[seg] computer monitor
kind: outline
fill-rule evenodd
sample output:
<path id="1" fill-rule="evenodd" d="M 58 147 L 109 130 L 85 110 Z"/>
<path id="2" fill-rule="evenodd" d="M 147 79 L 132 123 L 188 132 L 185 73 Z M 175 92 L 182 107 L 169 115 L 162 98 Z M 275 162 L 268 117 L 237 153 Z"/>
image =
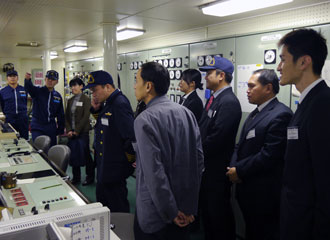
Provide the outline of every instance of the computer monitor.
<path id="1" fill-rule="evenodd" d="M 49 239 L 49 237 L 46 228 L 50 223 L 55 223 L 59 227 L 67 227 L 72 229 L 72 234 L 83 234 L 91 239 L 110 240 L 110 211 L 107 207 L 103 207 L 99 202 L 87 205 L 66 209 L 56 211 L 32 216 L 15 219 L 3 222 L 0 222 L 0 240 L 6 240 L 45 239 Z"/>

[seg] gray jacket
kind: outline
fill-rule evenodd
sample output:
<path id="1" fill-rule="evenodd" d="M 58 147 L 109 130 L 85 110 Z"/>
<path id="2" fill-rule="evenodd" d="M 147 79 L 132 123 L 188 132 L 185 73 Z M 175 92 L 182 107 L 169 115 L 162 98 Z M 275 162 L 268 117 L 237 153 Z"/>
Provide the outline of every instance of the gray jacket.
<path id="1" fill-rule="evenodd" d="M 153 233 L 163 228 L 167 224 L 172 222 L 177 215 L 179 210 L 188 215 L 197 213 L 199 191 L 204 163 L 201 140 L 198 124 L 192 112 L 186 108 L 176 103 L 172 102 L 165 96 L 161 96 L 153 99 L 148 103 L 146 110 L 141 113 L 134 122 L 134 129 L 137 142 L 133 145 L 136 152 L 137 159 L 136 176 L 136 207 L 138 221 L 141 228 L 145 233 Z"/>

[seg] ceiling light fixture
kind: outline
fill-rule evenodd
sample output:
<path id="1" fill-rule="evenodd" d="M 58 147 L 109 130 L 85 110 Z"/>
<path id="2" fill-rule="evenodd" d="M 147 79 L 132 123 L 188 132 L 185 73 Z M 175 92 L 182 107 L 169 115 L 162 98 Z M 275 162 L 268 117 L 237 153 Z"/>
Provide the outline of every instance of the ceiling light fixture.
<path id="1" fill-rule="evenodd" d="M 117 41 L 125 40 L 127 39 L 136 37 L 144 34 L 145 32 L 145 30 L 141 29 L 125 28 L 117 31 Z"/>
<path id="2" fill-rule="evenodd" d="M 294 1 L 292 0 L 261 0 L 263 1 L 257 0 L 228 0 L 226 1 L 219 1 L 200 6 L 200 7 L 205 15 L 209 15 L 222 17 L 250 11 L 269 7 L 287 3 Z"/>
<path id="3" fill-rule="evenodd" d="M 72 40 L 67 43 L 65 48 L 63 50 L 64 52 L 73 53 L 80 52 L 88 49 L 87 42 L 88 41 L 82 40 Z"/>
<path id="4" fill-rule="evenodd" d="M 51 60 L 57 58 L 58 56 L 58 55 L 57 51 L 50 51 L 50 58 Z M 43 59 L 43 56 L 41 56 L 41 59 Z"/>

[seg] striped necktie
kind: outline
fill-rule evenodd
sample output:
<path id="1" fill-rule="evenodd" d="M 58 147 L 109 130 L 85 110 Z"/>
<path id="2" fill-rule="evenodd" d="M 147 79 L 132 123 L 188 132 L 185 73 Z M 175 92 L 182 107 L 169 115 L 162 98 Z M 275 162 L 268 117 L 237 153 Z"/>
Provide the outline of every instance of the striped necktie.
<path id="1" fill-rule="evenodd" d="M 214 97 L 212 94 L 211 96 L 206 107 L 206 111 L 208 111 L 213 101 Z"/>

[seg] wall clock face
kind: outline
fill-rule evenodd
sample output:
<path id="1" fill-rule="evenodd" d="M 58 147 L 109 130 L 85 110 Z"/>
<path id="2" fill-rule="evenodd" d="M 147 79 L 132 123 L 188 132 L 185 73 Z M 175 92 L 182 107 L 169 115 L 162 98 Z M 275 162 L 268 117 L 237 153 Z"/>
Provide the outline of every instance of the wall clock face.
<path id="1" fill-rule="evenodd" d="M 276 63 L 276 49 L 273 49 L 269 50 L 265 50 L 264 55 L 264 60 L 265 64 L 272 64 Z"/>

